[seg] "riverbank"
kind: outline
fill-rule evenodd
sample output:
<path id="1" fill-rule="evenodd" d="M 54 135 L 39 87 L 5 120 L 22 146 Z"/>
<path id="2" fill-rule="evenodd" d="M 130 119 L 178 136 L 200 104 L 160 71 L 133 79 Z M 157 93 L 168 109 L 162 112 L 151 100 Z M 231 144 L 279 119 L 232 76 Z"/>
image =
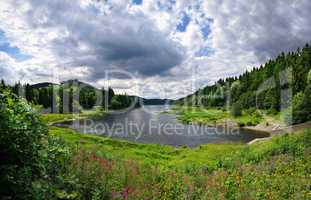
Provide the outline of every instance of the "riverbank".
<path id="1" fill-rule="evenodd" d="M 203 144 L 193 148 L 185 147 L 187 146 L 176 147 L 168 145 L 152 144 L 146 144 L 133 142 L 126 140 L 80 133 L 72 129 L 53 126 L 53 124 L 65 121 L 77 119 L 73 114 L 46 114 L 42 117 L 49 123 L 49 132 L 51 135 L 63 138 L 66 142 L 72 146 L 80 146 L 89 150 L 96 149 L 102 152 L 106 152 L 110 156 L 125 159 L 132 159 L 142 161 L 154 164 L 160 164 L 167 163 L 167 166 L 175 166 L 177 163 L 183 165 L 190 162 L 196 166 L 205 162 L 228 156 L 237 151 L 241 150 L 247 146 L 246 144 L 233 143 L 221 144 Z M 104 115 L 105 113 L 93 110 L 81 114 L 78 119 L 97 117 Z M 263 122 L 256 127 L 242 127 L 245 129 L 251 129 L 255 131 L 261 131 L 265 134 L 271 129 L 261 128 Z M 252 144 L 258 141 L 264 141 L 273 138 L 271 136 L 266 138 L 256 139 L 247 144 Z M 294 131 L 300 131 L 311 126 L 311 122 L 306 126 L 300 126 L 300 129 L 295 128 Z M 222 122 L 226 122 L 226 125 L 232 123 L 230 126 L 235 123 L 231 120 L 226 121 L 222 118 Z M 220 111 L 214 111 L 213 114 L 214 114 Z M 196 158 L 193 161 L 190 157 Z"/>
<path id="2" fill-rule="evenodd" d="M 46 114 L 42 116 L 44 120 L 49 126 L 49 134 L 63 138 L 66 142 L 72 146 L 82 146 L 82 147 L 90 150 L 95 149 L 99 149 L 99 151 L 104 152 L 110 156 L 125 159 L 132 159 L 154 164 L 161 164 L 166 163 L 165 166 L 170 166 L 170 167 L 178 165 L 184 166 L 189 162 L 195 165 L 199 165 L 205 162 L 212 162 L 211 166 L 217 165 L 214 161 L 221 157 L 230 155 L 233 152 L 242 148 L 246 145 L 237 143 L 231 144 L 203 144 L 193 148 L 189 148 L 185 146 L 177 147 L 166 145 L 137 143 L 126 140 L 80 133 L 72 129 L 53 126 L 53 124 L 66 121 L 96 117 L 103 115 L 103 112 L 95 111 L 89 111 L 79 115 L 71 114 Z"/>
<path id="3" fill-rule="evenodd" d="M 147 144 L 132 142 L 131 141 L 89 134 L 84 134 L 69 128 L 67 128 L 52 126 L 56 123 L 78 119 L 83 119 L 96 116 L 94 112 L 89 112 L 82 115 L 77 115 L 79 118 L 72 114 L 46 114 L 42 116 L 48 124 L 49 131 L 50 135 L 61 137 L 68 145 L 86 149 L 90 151 L 96 149 L 96 151 L 103 152 L 110 157 L 121 159 L 135 160 L 140 162 L 159 165 L 168 167 L 181 166 L 183 169 L 188 162 L 194 165 L 199 165 L 205 162 L 210 162 L 211 167 L 217 164 L 213 161 L 223 156 L 231 154 L 232 152 L 241 148 L 246 145 L 240 144 L 206 144 L 200 145 L 194 148 L 190 148 L 185 146 L 176 147 L 168 145 L 152 144 Z"/>
<path id="4" fill-rule="evenodd" d="M 63 122 L 76 120 L 90 118 L 97 118 L 105 116 L 106 112 L 99 107 L 95 107 L 94 109 L 90 110 L 83 110 L 79 113 L 54 113 L 42 114 L 41 117 L 42 121 L 48 125 L 54 125 L 52 124 Z"/>
<path id="5" fill-rule="evenodd" d="M 184 123 L 193 123 L 197 124 L 213 126 L 217 125 L 221 125 L 233 127 L 238 127 L 251 130 L 263 132 L 271 132 L 277 128 L 281 129 L 287 127 L 282 121 L 279 114 L 271 114 L 266 111 L 251 109 L 243 111 L 241 116 L 237 116 L 235 117 L 230 114 L 230 112 L 224 109 L 210 108 L 190 107 L 176 106 L 171 110 L 177 115 L 177 119 Z"/>
<path id="6" fill-rule="evenodd" d="M 289 126 L 282 126 L 284 127 L 276 126 L 271 126 L 267 128 L 268 127 L 261 127 L 260 125 L 257 127 L 245 127 L 245 129 L 256 130 L 262 130 L 270 133 L 270 137 L 262 138 L 258 138 L 251 141 L 246 144 L 251 145 L 257 142 L 262 141 L 270 140 L 273 136 L 285 134 L 296 133 L 298 133 L 302 131 L 307 129 L 311 129 L 311 121 L 309 122 L 307 122 L 295 125 Z"/>
<path id="7" fill-rule="evenodd" d="M 264 122 L 265 123 L 261 123 L 255 126 L 251 126 L 243 127 L 244 129 L 253 130 L 259 131 L 268 132 L 272 135 L 276 135 L 295 132 L 301 131 L 305 129 L 310 129 L 311 127 L 311 121 L 303 123 L 289 126 L 288 126 L 283 123 L 269 123 L 269 125 L 268 125 Z"/>

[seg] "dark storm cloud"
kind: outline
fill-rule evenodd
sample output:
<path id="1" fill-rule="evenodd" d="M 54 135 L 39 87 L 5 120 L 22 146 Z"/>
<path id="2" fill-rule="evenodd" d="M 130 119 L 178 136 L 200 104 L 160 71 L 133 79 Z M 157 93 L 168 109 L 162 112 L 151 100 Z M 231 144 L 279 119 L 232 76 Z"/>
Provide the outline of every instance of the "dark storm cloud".
<path id="1" fill-rule="evenodd" d="M 60 58 L 69 60 L 72 66 L 90 66 L 93 73 L 92 78 L 101 78 L 107 69 L 114 69 L 123 70 L 143 76 L 151 76 L 159 74 L 165 74 L 173 67 L 180 64 L 183 60 L 184 56 L 183 48 L 176 43 L 170 40 L 167 36 L 160 32 L 148 18 L 142 14 L 130 14 L 121 9 L 108 10 L 109 14 L 106 14 L 95 6 L 82 6 L 74 1 L 45 1 L 31 0 L 32 8 L 28 13 L 28 21 L 34 27 L 54 28 L 63 32 L 64 34 L 53 40 L 51 48 Z"/>

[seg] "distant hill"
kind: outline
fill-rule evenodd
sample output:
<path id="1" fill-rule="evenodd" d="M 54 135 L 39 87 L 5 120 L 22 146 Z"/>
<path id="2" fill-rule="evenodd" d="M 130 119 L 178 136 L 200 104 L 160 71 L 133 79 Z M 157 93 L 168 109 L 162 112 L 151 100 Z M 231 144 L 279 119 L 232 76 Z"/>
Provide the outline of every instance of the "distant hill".
<path id="1" fill-rule="evenodd" d="M 43 83 L 39 83 L 31 85 L 30 87 L 35 89 L 44 88 L 55 85 L 59 85 L 54 83 L 48 82 L 41 82 Z"/>
<path id="2" fill-rule="evenodd" d="M 37 89 L 44 88 L 52 86 L 60 85 L 64 85 L 69 84 L 67 85 L 72 85 L 72 84 L 81 86 L 81 85 L 90 87 L 91 88 L 98 90 L 97 88 L 87 83 L 80 81 L 76 79 L 72 79 L 74 80 L 70 80 L 64 81 L 59 84 L 48 82 L 37 83 L 30 86 L 32 88 Z"/>
<path id="3" fill-rule="evenodd" d="M 281 53 L 276 58 L 268 60 L 265 64 L 255 67 L 251 70 L 245 72 L 239 76 L 232 77 L 228 77 L 224 79 L 219 79 L 215 84 L 204 87 L 194 93 L 176 101 L 177 104 L 195 106 L 218 107 L 225 107 L 230 105 L 233 110 L 259 109 L 266 110 L 272 113 L 276 113 L 280 111 L 287 113 L 286 119 L 289 124 L 294 123 L 300 123 L 311 120 L 311 48 L 307 43 L 303 48 L 293 52 Z"/>
<path id="4" fill-rule="evenodd" d="M 61 85 L 65 85 L 66 84 L 70 85 L 75 84 L 81 86 L 82 85 L 91 87 L 95 89 L 99 89 L 87 83 L 80 81 L 77 79 L 72 79 L 70 80 L 69 80 L 61 82 Z"/>
<path id="5" fill-rule="evenodd" d="M 44 82 L 31 85 L 31 88 L 38 89 L 42 88 L 46 88 L 50 86 L 57 85 L 64 85 L 68 84 L 69 85 L 73 85 L 71 84 L 82 86 L 80 85 L 87 86 L 96 90 L 100 90 L 99 89 L 87 83 L 80 81 L 76 79 L 72 79 L 74 80 L 70 80 L 64 81 L 59 84 L 57 84 L 49 82 Z M 149 99 L 136 96 L 130 96 L 132 97 L 136 97 L 140 99 L 144 104 L 145 105 L 161 105 L 170 104 L 174 101 L 173 100 L 167 99 L 157 99 L 155 98 Z"/>
<path id="6" fill-rule="evenodd" d="M 168 99 L 147 99 L 143 98 L 144 105 L 160 105 L 171 104 L 172 102 L 172 100 Z"/>

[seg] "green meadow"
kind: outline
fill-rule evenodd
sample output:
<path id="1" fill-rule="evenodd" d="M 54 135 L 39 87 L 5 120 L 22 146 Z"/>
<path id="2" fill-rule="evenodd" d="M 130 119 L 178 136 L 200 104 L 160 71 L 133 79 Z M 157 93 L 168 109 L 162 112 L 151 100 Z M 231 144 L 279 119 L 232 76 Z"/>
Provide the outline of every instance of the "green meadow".
<path id="1" fill-rule="evenodd" d="M 51 126 L 48 131 L 51 136 L 61 138 L 66 148 L 70 149 L 72 162 L 79 162 L 79 164 L 70 167 L 70 171 L 79 178 L 83 177 L 88 184 L 93 181 L 105 188 L 106 195 L 112 198 L 119 199 L 173 199 L 208 199 L 212 197 L 216 199 L 278 199 L 282 197 L 286 199 L 306 199 L 311 197 L 310 188 L 311 155 L 310 157 L 311 134 L 310 130 L 274 137 L 270 140 L 258 142 L 252 145 L 238 144 L 211 144 L 201 145 L 195 148 L 179 147 L 151 144 L 143 144 L 93 135 L 82 134 L 70 129 Z M 91 186 L 87 191 L 68 192 L 66 188 L 61 189 L 61 193 L 66 196 L 74 194 L 78 197 L 96 189 Z M 95 178 L 93 171 L 99 170 L 100 176 Z"/>
<path id="2" fill-rule="evenodd" d="M 150 144 L 142 144 L 99 136 L 79 133 L 71 129 L 47 126 L 55 121 L 69 120 L 68 114 L 39 115 L 25 100 L 5 91 L 0 97 L 4 109 L 0 111 L 1 121 L 1 127 L 0 144 L 3 150 L 1 154 L 2 163 L 1 167 L 0 194 L 7 199 L 132 199 L 266 199 L 310 199 L 311 145 L 311 130 L 307 129 L 303 131 L 273 137 L 269 140 L 257 142 L 251 145 L 241 144 L 211 144 L 201 145 L 194 148 L 169 146 Z"/>

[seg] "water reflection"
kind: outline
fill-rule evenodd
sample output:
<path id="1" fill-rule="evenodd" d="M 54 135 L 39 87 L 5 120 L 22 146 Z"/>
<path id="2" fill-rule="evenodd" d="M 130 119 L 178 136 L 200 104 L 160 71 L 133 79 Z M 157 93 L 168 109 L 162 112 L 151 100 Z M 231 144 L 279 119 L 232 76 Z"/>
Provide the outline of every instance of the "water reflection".
<path id="1" fill-rule="evenodd" d="M 177 120 L 175 115 L 167 112 L 170 108 L 167 106 L 144 106 L 146 107 L 134 109 L 126 113 L 114 114 L 109 114 L 100 119 L 94 120 L 83 120 L 58 124 L 60 126 L 70 127 L 79 131 L 80 132 L 107 136 L 115 138 L 120 138 L 143 143 L 152 143 L 178 146 L 182 146 L 184 145 L 192 147 L 200 144 L 213 143 L 230 143 L 234 142 L 241 143 L 245 143 L 257 138 L 269 136 L 260 132 L 239 129 L 226 126 L 220 126 L 212 127 L 208 126 L 187 124 L 187 125 L 181 123 Z"/>

